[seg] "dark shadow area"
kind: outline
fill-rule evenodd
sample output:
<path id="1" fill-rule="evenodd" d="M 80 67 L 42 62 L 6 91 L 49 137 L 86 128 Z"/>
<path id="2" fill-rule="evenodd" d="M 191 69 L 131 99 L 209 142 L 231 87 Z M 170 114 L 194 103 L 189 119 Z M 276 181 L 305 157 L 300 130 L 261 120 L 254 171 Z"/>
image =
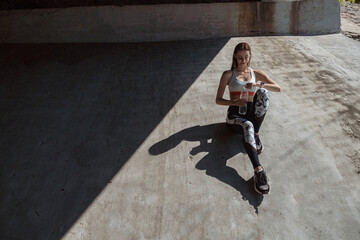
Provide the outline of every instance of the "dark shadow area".
<path id="1" fill-rule="evenodd" d="M 0 70 L 1 74 L 0 91 L 0 239 L 61 239 L 146 138 L 203 71 L 229 40 L 223 39 L 153 43 L 41 44 L 0 44 Z"/>
<path id="2" fill-rule="evenodd" d="M 189 152 L 193 156 L 201 152 L 209 153 L 204 157 L 195 165 L 198 170 L 206 170 L 206 174 L 219 180 L 235 188 L 242 195 L 242 199 L 249 202 L 254 208 L 256 213 L 258 213 L 258 207 L 262 202 L 264 196 L 255 192 L 253 185 L 253 178 L 246 180 L 239 175 L 236 170 L 226 165 L 227 160 L 240 153 L 246 153 L 245 149 L 242 143 L 242 135 L 232 133 L 225 123 L 214 124 L 201 126 L 196 126 L 185 129 L 153 145 L 149 150 L 150 154 L 157 155 L 168 151 L 175 147 L 183 141 L 198 142 L 201 144 L 193 149 Z"/>

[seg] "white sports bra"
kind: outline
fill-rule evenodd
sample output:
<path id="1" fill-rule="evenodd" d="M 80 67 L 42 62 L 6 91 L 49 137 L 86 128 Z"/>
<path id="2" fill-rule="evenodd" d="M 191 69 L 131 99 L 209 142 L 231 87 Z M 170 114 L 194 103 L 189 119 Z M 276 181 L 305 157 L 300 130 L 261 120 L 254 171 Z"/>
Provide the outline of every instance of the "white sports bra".
<path id="1" fill-rule="evenodd" d="M 256 88 L 254 87 L 251 89 L 246 89 L 245 86 L 248 83 L 254 83 L 256 82 L 256 78 L 252 68 L 249 68 L 251 73 L 252 78 L 250 80 L 246 81 L 241 81 L 237 79 L 236 69 L 234 69 L 230 83 L 228 85 L 230 96 L 235 95 L 239 95 L 243 93 L 243 92 L 247 92 L 248 94 L 248 96 L 254 96 L 255 94 Z"/>

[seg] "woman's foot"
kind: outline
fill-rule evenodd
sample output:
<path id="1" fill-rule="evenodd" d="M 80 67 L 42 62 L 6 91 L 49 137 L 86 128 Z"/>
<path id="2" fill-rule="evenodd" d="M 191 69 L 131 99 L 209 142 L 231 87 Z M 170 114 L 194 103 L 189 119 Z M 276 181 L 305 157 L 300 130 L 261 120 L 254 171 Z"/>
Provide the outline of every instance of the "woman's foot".
<path id="1" fill-rule="evenodd" d="M 267 194 L 270 192 L 270 188 L 269 181 L 264 170 L 264 169 L 261 168 L 261 170 L 255 171 L 254 176 L 254 185 L 255 191 L 261 194 Z"/>
<path id="2" fill-rule="evenodd" d="M 257 151 L 258 155 L 262 153 L 264 149 L 264 148 L 261 141 L 259 137 L 259 134 L 257 133 L 255 133 L 255 139 Z"/>

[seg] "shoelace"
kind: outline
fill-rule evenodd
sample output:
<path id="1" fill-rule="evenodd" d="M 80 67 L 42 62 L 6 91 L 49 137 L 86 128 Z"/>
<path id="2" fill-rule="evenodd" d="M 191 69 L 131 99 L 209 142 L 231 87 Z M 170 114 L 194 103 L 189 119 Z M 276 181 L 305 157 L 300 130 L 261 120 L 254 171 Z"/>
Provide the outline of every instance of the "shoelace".
<path id="1" fill-rule="evenodd" d="M 268 178 L 266 176 L 264 173 L 265 172 L 260 172 L 256 175 L 258 175 L 258 178 L 261 185 L 266 185 L 267 183 Z"/>

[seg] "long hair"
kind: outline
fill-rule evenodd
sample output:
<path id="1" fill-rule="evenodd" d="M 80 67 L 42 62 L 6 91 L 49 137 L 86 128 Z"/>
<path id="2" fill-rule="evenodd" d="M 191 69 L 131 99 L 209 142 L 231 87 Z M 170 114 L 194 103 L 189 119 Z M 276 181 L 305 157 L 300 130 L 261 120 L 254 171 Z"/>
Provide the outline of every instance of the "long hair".
<path id="1" fill-rule="evenodd" d="M 232 63 L 231 68 L 231 70 L 235 69 L 235 67 L 236 69 L 238 64 L 236 58 L 234 56 L 238 51 L 243 50 L 249 51 L 250 55 L 249 62 L 247 64 L 248 68 L 250 66 L 251 56 L 252 56 L 251 54 L 251 50 L 250 45 L 245 42 L 241 42 L 243 43 L 240 43 L 236 46 L 234 50 Z"/>

